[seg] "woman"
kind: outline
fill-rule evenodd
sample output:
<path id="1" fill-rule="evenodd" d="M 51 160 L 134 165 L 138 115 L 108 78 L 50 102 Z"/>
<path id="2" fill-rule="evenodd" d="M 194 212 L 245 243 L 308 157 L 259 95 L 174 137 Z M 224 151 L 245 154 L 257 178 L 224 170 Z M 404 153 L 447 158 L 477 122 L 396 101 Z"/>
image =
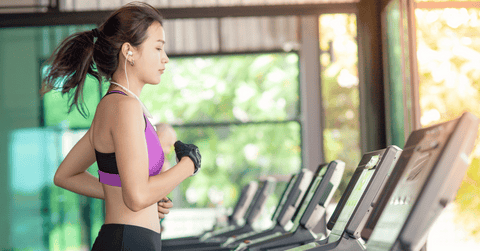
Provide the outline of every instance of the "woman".
<path id="1" fill-rule="evenodd" d="M 172 204 L 166 197 L 179 183 L 199 170 L 201 157 L 197 147 L 177 141 L 174 145 L 178 163 L 170 169 L 160 173 L 164 160 L 164 154 L 157 136 L 148 119 L 151 115 L 138 98 L 145 84 L 158 84 L 169 60 L 164 50 L 165 38 L 160 12 L 148 4 L 136 2 L 128 4 L 113 13 L 98 29 L 74 34 L 66 38 L 50 57 L 51 67 L 44 81 L 43 94 L 54 88 L 61 88 L 63 93 L 74 91 L 73 99 L 70 109 L 75 105 L 84 116 L 83 106 L 79 101 L 83 100 L 82 93 L 84 83 L 87 73 L 92 75 L 100 81 L 103 77 L 111 83 L 107 93 L 99 102 L 90 128 L 72 149 L 58 168 L 54 178 L 55 185 L 79 194 L 105 200 L 106 218 L 91 250 L 161 250 L 159 217 L 168 212 Z M 96 161 L 99 167 L 99 180 L 85 170 Z M 63 86 L 57 87 L 59 81 L 63 81 Z M 94 71 L 94 63 L 98 72 Z"/>

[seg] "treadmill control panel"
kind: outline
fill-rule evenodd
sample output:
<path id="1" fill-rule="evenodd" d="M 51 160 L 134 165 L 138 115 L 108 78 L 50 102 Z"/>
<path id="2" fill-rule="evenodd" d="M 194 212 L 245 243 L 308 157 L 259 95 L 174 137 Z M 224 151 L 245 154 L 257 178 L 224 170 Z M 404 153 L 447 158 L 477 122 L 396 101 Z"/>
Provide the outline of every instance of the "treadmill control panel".
<path id="1" fill-rule="evenodd" d="M 329 242 L 333 242 L 337 241 L 341 237 L 350 218 L 366 188 L 373 175 L 375 171 L 373 168 L 377 163 L 379 159 L 378 155 L 372 157 L 365 168 L 362 172 L 354 188 L 338 218 L 329 236 Z"/>

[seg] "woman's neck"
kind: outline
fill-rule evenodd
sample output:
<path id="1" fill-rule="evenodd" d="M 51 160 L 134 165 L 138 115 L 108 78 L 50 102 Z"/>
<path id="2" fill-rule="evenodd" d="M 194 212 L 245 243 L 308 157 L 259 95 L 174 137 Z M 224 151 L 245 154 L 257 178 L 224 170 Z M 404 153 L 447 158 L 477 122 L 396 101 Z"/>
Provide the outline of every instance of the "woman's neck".
<path id="1" fill-rule="evenodd" d="M 119 82 L 118 82 L 113 79 L 109 82 L 114 82 L 120 85 L 126 89 L 133 93 L 139 98 L 142 90 L 143 85 L 142 87 L 138 87 L 138 85 L 134 84 L 133 85 L 131 81 L 129 84 L 131 85 L 127 85 L 127 83 Z M 115 90 L 120 90 L 123 92 L 125 92 L 126 91 L 122 88 L 114 84 L 110 84 L 108 91 Z M 131 94 L 127 92 L 126 95 Z"/>

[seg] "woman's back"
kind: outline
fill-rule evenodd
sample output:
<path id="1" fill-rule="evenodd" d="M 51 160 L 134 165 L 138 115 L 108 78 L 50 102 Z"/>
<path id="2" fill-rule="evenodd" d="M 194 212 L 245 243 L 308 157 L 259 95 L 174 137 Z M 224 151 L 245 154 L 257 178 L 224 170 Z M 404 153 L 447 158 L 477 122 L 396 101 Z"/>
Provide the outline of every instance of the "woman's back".
<path id="1" fill-rule="evenodd" d="M 160 227 L 157 210 L 157 205 L 155 204 L 137 212 L 130 210 L 124 203 L 122 192 L 122 187 L 102 184 L 105 196 L 105 203 L 106 213 L 105 224 L 115 223 L 141 226 L 152 230 L 158 233 L 160 232 Z M 101 153 L 114 153 L 115 151 L 112 133 L 116 125 L 116 121 L 115 117 L 122 111 L 117 108 L 121 106 L 120 103 L 130 100 L 137 102 L 134 98 L 118 94 L 105 95 L 99 103 L 92 123 L 90 139 L 95 150 Z M 139 117 L 132 115 L 132 117 Z"/>

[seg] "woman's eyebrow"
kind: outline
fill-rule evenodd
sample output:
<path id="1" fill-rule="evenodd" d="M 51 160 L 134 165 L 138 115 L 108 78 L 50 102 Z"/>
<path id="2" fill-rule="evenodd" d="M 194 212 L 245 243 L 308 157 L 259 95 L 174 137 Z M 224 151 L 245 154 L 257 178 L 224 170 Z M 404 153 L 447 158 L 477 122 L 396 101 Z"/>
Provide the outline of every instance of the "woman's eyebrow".
<path id="1" fill-rule="evenodd" d="M 160 39 L 156 41 L 159 42 L 163 42 L 161 43 L 165 44 L 165 41 Z"/>

